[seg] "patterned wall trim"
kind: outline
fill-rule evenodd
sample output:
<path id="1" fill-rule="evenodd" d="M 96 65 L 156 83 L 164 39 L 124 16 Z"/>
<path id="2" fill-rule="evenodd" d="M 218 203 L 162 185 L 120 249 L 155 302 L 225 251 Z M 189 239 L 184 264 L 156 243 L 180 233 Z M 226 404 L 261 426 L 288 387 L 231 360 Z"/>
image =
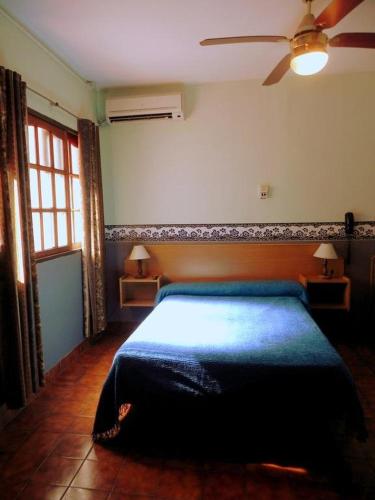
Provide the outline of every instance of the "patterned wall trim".
<path id="1" fill-rule="evenodd" d="M 105 238 L 109 241 L 181 241 L 275 241 L 298 240 L 302 241 L 315 240 L 337 240 L 346 239 L 343 223 L 331 222 L 317 223 L 291 223 L 227 224 L 190 224 L 174 225 L 170 224 L 162 225 L 106 225 L 105 230 Z M 375 220 L 355 223 L 353 239 L 375 239 Z"/>

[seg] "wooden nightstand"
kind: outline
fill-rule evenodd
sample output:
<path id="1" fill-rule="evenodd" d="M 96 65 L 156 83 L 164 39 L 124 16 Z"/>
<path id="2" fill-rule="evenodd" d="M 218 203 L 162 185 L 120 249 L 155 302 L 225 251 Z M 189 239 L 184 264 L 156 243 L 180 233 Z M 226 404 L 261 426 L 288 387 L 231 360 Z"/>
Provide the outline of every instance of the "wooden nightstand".
<path id="1" fill-rule="evenodd" d="M 160 288 L 161 276 L 156 276 L 137 279 L 130 276 L 123 276 L 119 278 L 120 302 L 120 308 L 131 307 L 153 307 L 156 295 Z"/>
<path id="2" fill-rule="evenodd" d="M 351 283 L 349 278 L 345 276 L 339 277 L 335 277 L 327 279 L 320 276 L 307 276 L 300 274 L 299 279 L 300 283 L 305 287 L 308 293 L 310 301 L 310 305 L 312 309 L 321 310 L 335 310 L 350 311 L 350 303 Z"/>

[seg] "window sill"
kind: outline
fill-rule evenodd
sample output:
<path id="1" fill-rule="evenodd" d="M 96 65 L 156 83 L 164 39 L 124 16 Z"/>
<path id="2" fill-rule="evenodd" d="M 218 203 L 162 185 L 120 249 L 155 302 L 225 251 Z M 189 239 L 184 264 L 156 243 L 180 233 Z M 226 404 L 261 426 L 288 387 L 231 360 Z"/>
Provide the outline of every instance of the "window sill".
<path id="1" fill-rule="evenodd" d="M 38 263 L 46 261 L 51 260 L 70 255 L 76 253 L 81 252 L 81 248 L 77 249 L 74 249 L 68 250 L 64 252 L 61 252 L 54 254 L 38 257 L 36 257 L 36 263 Z"/>

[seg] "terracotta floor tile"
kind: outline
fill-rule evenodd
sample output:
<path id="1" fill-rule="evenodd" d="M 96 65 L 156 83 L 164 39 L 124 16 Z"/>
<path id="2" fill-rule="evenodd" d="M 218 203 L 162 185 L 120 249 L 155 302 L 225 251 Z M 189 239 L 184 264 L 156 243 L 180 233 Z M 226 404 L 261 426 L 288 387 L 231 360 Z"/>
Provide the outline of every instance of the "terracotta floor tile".
<path id="1" fill-rule="evenodd" d="M 261 500 L 274 500 L 276 493 L 271 486 L 266 483 L 262 485 L 250 483 L 249 487 L 246 490 L 246 498 Z M 301 497 L 305 499 L 314 500 L 307 496 Z"/>
<path id="2" fill-rule="evenodd" d="M 78 382 L 82 378 L 85 373 L 85 369 L 82 365 L 73 362 L 70 367 L 59 373 L 56 378 L 55 381 L 56 384 L 74 384 Z"/>
<path id="3" fill-rule="evenodd" d="M 51 383 L 51 384 L 46 390 L 44 396 L 45 397 L 52 401 L 55 401 L 57 405 L 60 400 L 66 398 L 75 398 L 80 395 L 80 391 L 78 391 L 76 385 L 74 388 L 66 386 L 56 385 L 55 383 Z M 82 393 L 83 395 L 83 390 Z"/>
<path id="4" fill-rule="evenodd" d="M 85 383 L 81 383 L 83 384 L 79 386 L 79 388 L 84 387 L 87 393 L 94 393 L 99 394 L 101 391 L 103 387 L 104 383 L 104 381 L 95 381 L 97 382 Z"/>
<path id="5" fill-rule="evenodd" d="M 103 381 L 106 378 L 110 370 L 112 362 L 112 360 L 110 361 L 105 360 L 99 363 L 94 369 L 95 374 L 99 376 L 99 375 L 103 377 Z"/>
<path id="6" fill-rule="evenodd" d="M 69 433 L 87 434 L 91 434 L 93 426 L 94 418 L 92 417 L 81 416 L 77 416 L 72 418 L 72 420 L 68 429 Z"/>
<path id="7" fill-rule="evenodd" d="M 19 449 L 20 452 L 27 454 L 34 454 L 44 458 L 49 455 L 56 445 L 62 434 L 55 432 L 46 432 L 39 430 L 37 430 L 29 436 L 27 440 L 24 443 Z"/>
<path id="8" fill-rule="evenodd" d="M 57 455 L 66 457 L 71 458 L 78 458 L 85 459 L 93 444 L 92 439 L 90 435 L 86 435 L 74 434 L 67 433 L 62 435 L 56 446 L 53 451 L 53 455 Z"/>
<path id="9" fill-rule="evenodd" d="M 53 398 L 49 397 L 47 392 L 43 392 L 43 393 L 37 396 L 36 399 L 31 402 L 29 406 L 35 413 L 43 413 L 47 410 L 50 410 L 50 405 L 52 402 L 56 405 L 56 397 Z"/>
<path id="10" fill-rule="evenodd" d="M 31 453 L 17 452 L 8 462 L 4 464 L 0 473 L 1 480 L 5 480 L 11 483 L 25 481 L 31 477 L 44 460 L 44 457 L 39 456 L 32 452 Z"/>
<path id="11" fill-rule="evenodd" d="M 80 363 L 83 365 L 87 364 L 91 365 L 95 365 L 98 361 L 98 354 L 102 356 L 103 354 L 103 344 L 100 344 L 100 349 L 98 349 L 96 345 L 81 354 L 80 357 Z"/>
<path id="12" fill-rule="evenodd" d="M 73 416 L 69 415 L 64 415 L 57 413 L 44 417 L 40 423 L 37 429 L 53 432 L 64 432 L 68 430 L 73 420 Z"/>
<path id="13" fill-rule="evenodd" d="M 58 405 L 61 401 L 61 399 L 60 398 L 58 403 L 57 404 L 56 400 L 44 400 L 39 402 L 31 407 L 35 414 L 37 414 L 39 418 L 36 423 L 39 425 L 44 419 L 52 415 L 59 413 L 58 410 Z"/>
<path id="14" fill-rule="evenodd" d="M 203 482 L 203 499 L 224 500 L 239 500 L 247 498 L 245 491 L 245 480 L 243 475 L 215 472 L 209 472 L 205 474 Z"/>
<path id="15" fill-rule="evenodd" d="M 115 485 L 116 488 L 120 489 L 129 494 L 155 495 L 158 490 L 161 468 L 142 464 L 125 459 L 125 460 L 118 473 Z"/>
<path id="16" fill-rule="evenodd" d="M 157 499 L 158 497 L 146 495 L 136 495 L 130 494 L 123 490 L 117 488 L 112 491 L 112 492 L 109 497 L 109 500 L 152 500 Z"/>
<path id="17" fill-rule="evenodd" d="M 111 490 L 120 467 L 120 462 L 117 465 L 112 462 L 106 462 L 94 460 L 86 460 L 83 464 L 77 475 L 74 479 L 72 486 L 82 488 L 89 488 L 109 491 Z"/>
<path id="18" fill-rule="evenodd" d="M 92 402 L 94 399 L 97 403 L 98 402 L 101 392 L 102 388 L 101 387 L 99 388 L 91 388 L 88 390 L 86 389 L 85 395 L 82 399 L 82 402 L 85 403 Z"/>
<path id="19" fill-rule="evenodd" d="M 65 492 L 67 488 L 63 486 L 46 485 L 34 482 L 30 482 L 22 492 L 22 498 L 29 500 L 59 500 L 63 497 Z"/>
<path id="20" fill-rule="evenodd" d="M 87 373 L 82 377 L 81 382 L 82 383 L 83 383 L 89 388 L 93 386 L 102 386 L 104 383 L 106 379 L 106 374 L 97 374 Z"/>
<path id="21" fill-rule="evenodd" d="M 94 402 L 86 403 L 82 404 L 79 410 L 78 416 L 94 417 L 96 415 L 97 405 L 98 403 L 96 399 Z"/>
<path id="22" fill-rule="evenodd" d="M 32 481 L 37 483 L 58 485 L 63 486 L 68 486 L 82 464 L 82 460 L 50 455 L 43 463 L 32 477 Z"/>
<path id="23" fill-rule="evenodd" d="M 69 392 L 63 394 L 59 399 L 59 403 L 68 403 L 72 404 L 73 403 L 82 404 L 92 400 L 88 398 L 94 398 L 95 396 L 94 389 L 81 386 L 81 385 L 77 384 L 74 388 L 74 392 L 71 388 Z M 56 400 L 52 400 L 56 405 Z"/>
<path id="24" fill-rule="evenodd" d="M 11 430 L 5 430 L 0 433 L 0 453 L 6 453 L 15 452 L 24 442 L 30 435 L 32 431 L 28 430 L 21 430 L 13 427 Z"/>
<path id="25" fill-rule="evenodd" d="M 286 479 L 276 478 L 272 478 L 272 480 L 268 480 L 264 478 L 247 478 L 245 486 L 245 490 L 248 497 L 261 500 L 272 500 L 276 498 L 280 500 L 297 500 L 300 498 L 314 500 L 318 500 L 318 497 L 311 497 L 305 494 L 310 490 L 304 484 L 298 494 L 295 487 L 293 489 Z"/>
<path id="26" fill-rule="evenodd" d="M 200 475 L 196 472 L 192 470 L 174 469 L 164 469 L 160 471 L 159 484 L 157 491 L 157 497 L 174 500 L 197 500 L 201 498 L 203 490 L 202 487 L 202 481 Z"/>
<path id="27" fill-rule="evenodd" d="M 124 456 L 120 449 L 118 450 L 104 447 L 104 446 L 98 443 L 94 443 L 92 448 L 87 458 L 90 460 L 95 460 L 101 462 L 105 462 L 114 464 L 121 464 L 124 460 Z"/>
<path id="28" fill-rule="evenodd" d="M 13 429 L 22 430 L 28 430 L 33 431 L 40 423 L 42 419 L 46 416 L 46 412 L 40 413 L 33 410 L 35 409 L 28 407 L 23 410 L 13 421 L 9 423 L 6 429 L 12 431 Z"/>
<path id="29" fill-rule="evenodd" d="M 1 478 L 0 483 L 1 490 L 0 491 L 0 496 L 1 500 L 14 500 L 17 496 L 20 498 L 19 496 L 26 486 L 27 482 L 28 481 L 22 480 L 15 482 L 2 479 Z"/>
<path id="30" fill-rule="evenodd" d="M 99 398 L 99 391 L 91 388 L 88 390 L 86 390 L 86 392 L 84 396 L 80 397 L 80 400 L 82 404 L 97 403 Z"/>
<path id="31" fill-rule="evenodd" d="M 76 400 L 64 400 L 60 401 L 55 411 L 57 410 L 59 414 L 72 415 L 78 415 L 80 414 L 80 410 L 82 406 L 82 402 L 78 399 L 78 400 L 74 399 Z"/>
<path id="32" fill-rule="evenodd" d="M 108 498 L 109 493 L 106 491 L 93 490 L 73 487 L 69 487 L 64 497 L 64 500 L 104 500 Z"/>

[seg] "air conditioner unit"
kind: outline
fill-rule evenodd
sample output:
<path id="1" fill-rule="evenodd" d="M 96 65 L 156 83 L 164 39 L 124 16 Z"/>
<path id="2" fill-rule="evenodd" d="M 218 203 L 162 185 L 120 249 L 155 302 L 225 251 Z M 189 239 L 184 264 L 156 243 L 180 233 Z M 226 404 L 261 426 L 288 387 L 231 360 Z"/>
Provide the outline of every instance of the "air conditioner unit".
<path id="1" fill-rule="evenodd" d="M 109 123 L 126 121 L 160 119 L 184 119 L 182 104 L 182 93 L 176 93 L 174 94 L 137 96 L 117 97 L 109 97 L 106 101 L 106 118 Z"/>

